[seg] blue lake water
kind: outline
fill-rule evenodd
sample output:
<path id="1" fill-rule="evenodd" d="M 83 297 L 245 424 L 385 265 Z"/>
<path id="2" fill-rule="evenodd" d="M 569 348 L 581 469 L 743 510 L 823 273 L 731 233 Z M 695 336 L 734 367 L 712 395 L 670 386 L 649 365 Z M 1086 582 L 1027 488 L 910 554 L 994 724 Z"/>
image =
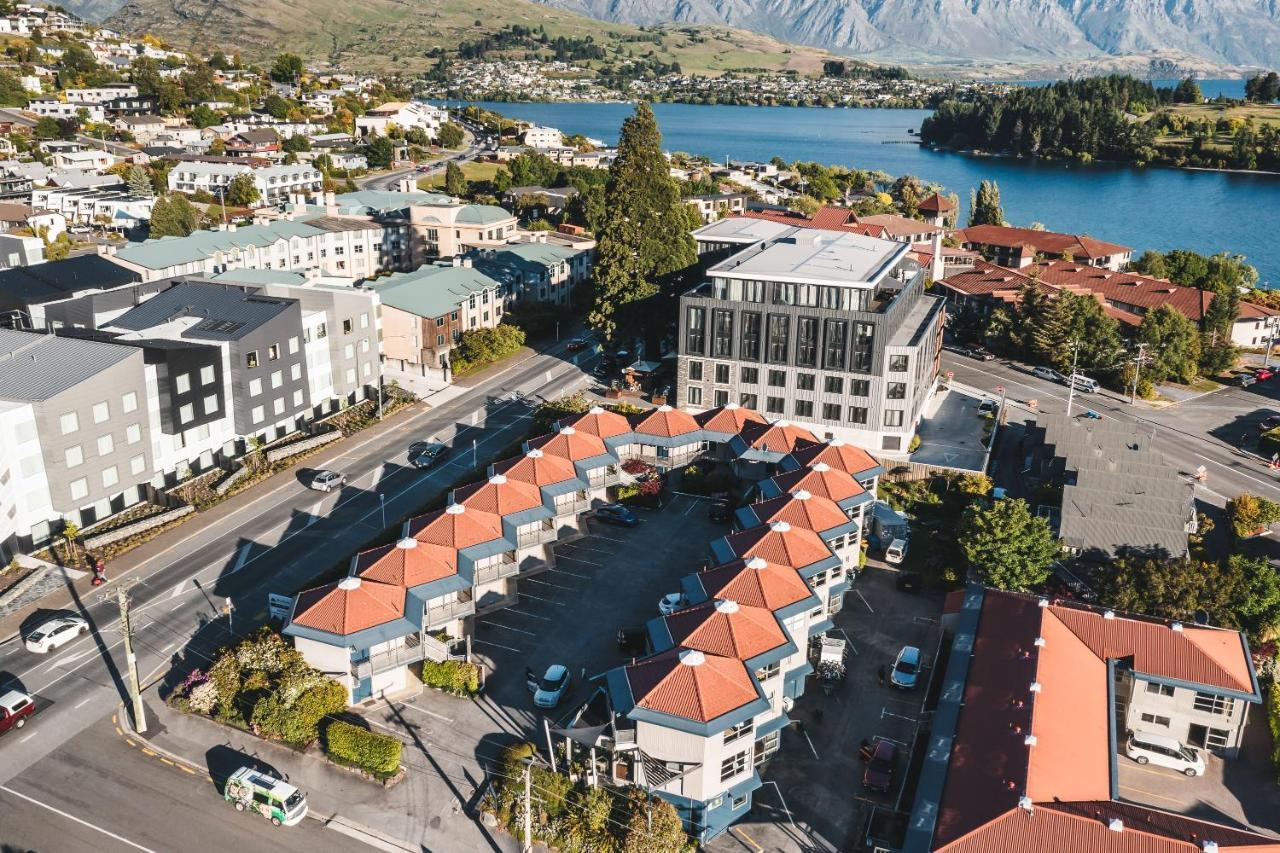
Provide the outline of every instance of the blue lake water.
<path id="1" fill-rule="evenodd" d="M 1093 164 L 1087 166 L 965 155 L 920 148 L 908 131 L 918 129 L 928 110 L 842 109 L 655 104 L 665 149 L 706 155 L 722 162 L 725 158 L 767 160 L 773 156 L 884 171 L 892 175 L 913 174 L 958 194 L 967 209 L 970 190 L 985 178 L 999 182 L 1006 219 L 1021 226 L 1039 221 L 1052 230 L 1086 234 L 1144 250 L 1186 248 L 1209 254 L 1225 251 L 1243 254 L 1258 268 L 1261 282 L 1280 287 L 1280 176 Z M 633 106 L 623 103 L 494 103 L 482 105 L 505 115 L 612 142 Z M 1243 81 L 1201 81 L 1206 95 L 1242 93 Z"/>

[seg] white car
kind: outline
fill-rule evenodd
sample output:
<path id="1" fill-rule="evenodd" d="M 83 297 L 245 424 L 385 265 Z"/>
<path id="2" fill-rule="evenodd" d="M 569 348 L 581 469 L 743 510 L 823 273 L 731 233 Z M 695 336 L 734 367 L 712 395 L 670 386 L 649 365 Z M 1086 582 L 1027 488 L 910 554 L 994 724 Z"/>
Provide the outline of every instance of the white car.
<path id="1" fill-rule="evenodd" d="M 666 595 L 659 601 L 658 606 L 661 615 L 666 616 L 670 615 L 686 605 L 682 593 L 671 593 Z"/>
<path id="2" fill-rule="evenodd" d="M 908 544 L 906 540 L 899 538 L 895 538 L 886 549 L 885 554 L 885 561 L 891 564 L 900 564 L 905 560 Z"/>
<path id="3" fill-rule="evenodd" d="M 64 616 L 48 620 L 37 627 L 24 638 L 25 646 L 30 651 L 43 654 L 57 649 L 89 631 L 89 626 L 86 620 L 78 616 Z"/>
<path id="4" fill-rule="evenodd" d="M 308 484 L 311 489 L 325 492 L 329 492 L 343 487 L 346 483 L 346 479 L 344 475 L 336 472 L 325 470 L 317 472 Z"/>
<path id="5" fill-rule="evenodd" d="M 1193 777 L 1204 774 L 1206 768 L 1204 758 L 1198 750 L 1185 746 L 1177 740 L 1167 736 L 1149 732 L 1135 731 L 1128 738 L 1125 745 L 1125 754 L 1140 765 L 1154 764 L 1176 770 L 1189 777 Z"/>
<path id="6" fill-rule="evenodd" d="M 533 701 L 536 706 L 542 708 L 553 708 L 560 702 L 568 688 L 571 678 L 566 666 L 558 664 L 554 664 L 549 667 L 544 675 L 538 682 Z"/>

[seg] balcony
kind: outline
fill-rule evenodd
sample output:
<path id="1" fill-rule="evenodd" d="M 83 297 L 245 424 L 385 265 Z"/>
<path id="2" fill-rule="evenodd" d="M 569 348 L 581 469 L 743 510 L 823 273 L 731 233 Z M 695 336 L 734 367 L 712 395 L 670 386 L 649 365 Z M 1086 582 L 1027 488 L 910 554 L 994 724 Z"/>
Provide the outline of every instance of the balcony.
<path id="1" fill-rule="evenodd" d="M 475 614 L 475 603 L 470 590 L 458 593 L 458 600 L 436 606 L 428 607 L 425 612 L 425 625 L 430 628 L 437 627 L 455 619 Z"/>
<path id="2" fill-rule="evenodd" d="M 557 517 L 562 517 L 568 515 L 576 515 L 591 509 L 591 502 L 587 497 L 570 501 L 557 501 L 555 505 L 555 512 Z"/>
<path id="3" fill-rule="evenodd" d="M 404 645 L 370 655 L 368 659 L 352 665 L 352 674 L 354 678 L 361 679 L 404 666 L 426 660 L 441 662 L 449 659 L 449 648 L 446 644 L 432 637 L 414 634 L 404 637 Z"/>
<path id="4" fill-rule="evenodd" d="M 553 542 L 557 539 L 557 532 L 554 524 L 550 521 L 546 521 L 536 529 L 531 531 L 517 532 L 517 546 L 524 547 Z"/>
<path id="5" fill-rule="evenodd" d="M 515 575 L 519 572 L 519 565 L 512 553 L 508 552 L 501 555 L 501 560 L 497 563 L 478 568 L 476 574 L 476 584 L 484 584 Z"/>
<path id="6" fill-rule="evenodd" d="M 589 474 L 588 482 L 590 487 L 595 488 L 600 488 L 617 485 L 622 482 L 622 477 L 620 469 L 616 466 L 608 466 L 607 468 L 601 469 L 593 469 Z"/>

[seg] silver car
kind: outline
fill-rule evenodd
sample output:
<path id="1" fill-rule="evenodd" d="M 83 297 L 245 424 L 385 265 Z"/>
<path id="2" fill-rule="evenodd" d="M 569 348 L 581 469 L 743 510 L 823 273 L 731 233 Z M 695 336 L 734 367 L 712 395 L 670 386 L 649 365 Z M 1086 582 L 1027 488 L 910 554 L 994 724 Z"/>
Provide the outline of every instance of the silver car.
<path id="1" fill-rule="evenodd" d="M 328 492 L 338 489 L 345 485 L 346 481 L 345 475 L 336 472 L 325 470 L 317 472 L 311 480 L 309 484 L 309 488 L 319 491 Z"/>

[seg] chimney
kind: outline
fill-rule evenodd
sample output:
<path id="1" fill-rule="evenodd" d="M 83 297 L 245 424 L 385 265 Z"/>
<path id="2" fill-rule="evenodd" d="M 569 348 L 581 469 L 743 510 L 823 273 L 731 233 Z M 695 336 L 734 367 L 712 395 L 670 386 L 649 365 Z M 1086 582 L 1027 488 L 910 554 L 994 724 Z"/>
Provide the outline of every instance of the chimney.
<path id="1" fill-rule="evenodd" d="M 942 256 L 942 232 L 938 231 L 933 233 L 931 242 L 933 255 L 931 265 L 930 276 L 933 281 L 938 281 L 945 276 L 945 267 Z"/>
<path id="2" fill-rule="evenodd" d="M 1174 622 L 1171 626 L 1172 630 L 1179 633 L 1183 632 L 1183 624 L 1180 622 Z"/>
<path id="3" fill-rule="evenodd" d="M 461 266 L 462 259 L 458 256 L 453 256 L 451 259 L 451 264 L 453 267 L 457 267 Z"/>
<path id="4" fill-rule="evenodd" d="M 464 268 L 472 268 L 472 259 L 469 257 L 464 257 L 461 263 Z"/>
<path id="5" fill-rule="evenodd" d="M 336 193 L 332 192 L 324 193 L 325 215 L 330 217 L 337 216 L 338 208 L 337 210 Z"/>

